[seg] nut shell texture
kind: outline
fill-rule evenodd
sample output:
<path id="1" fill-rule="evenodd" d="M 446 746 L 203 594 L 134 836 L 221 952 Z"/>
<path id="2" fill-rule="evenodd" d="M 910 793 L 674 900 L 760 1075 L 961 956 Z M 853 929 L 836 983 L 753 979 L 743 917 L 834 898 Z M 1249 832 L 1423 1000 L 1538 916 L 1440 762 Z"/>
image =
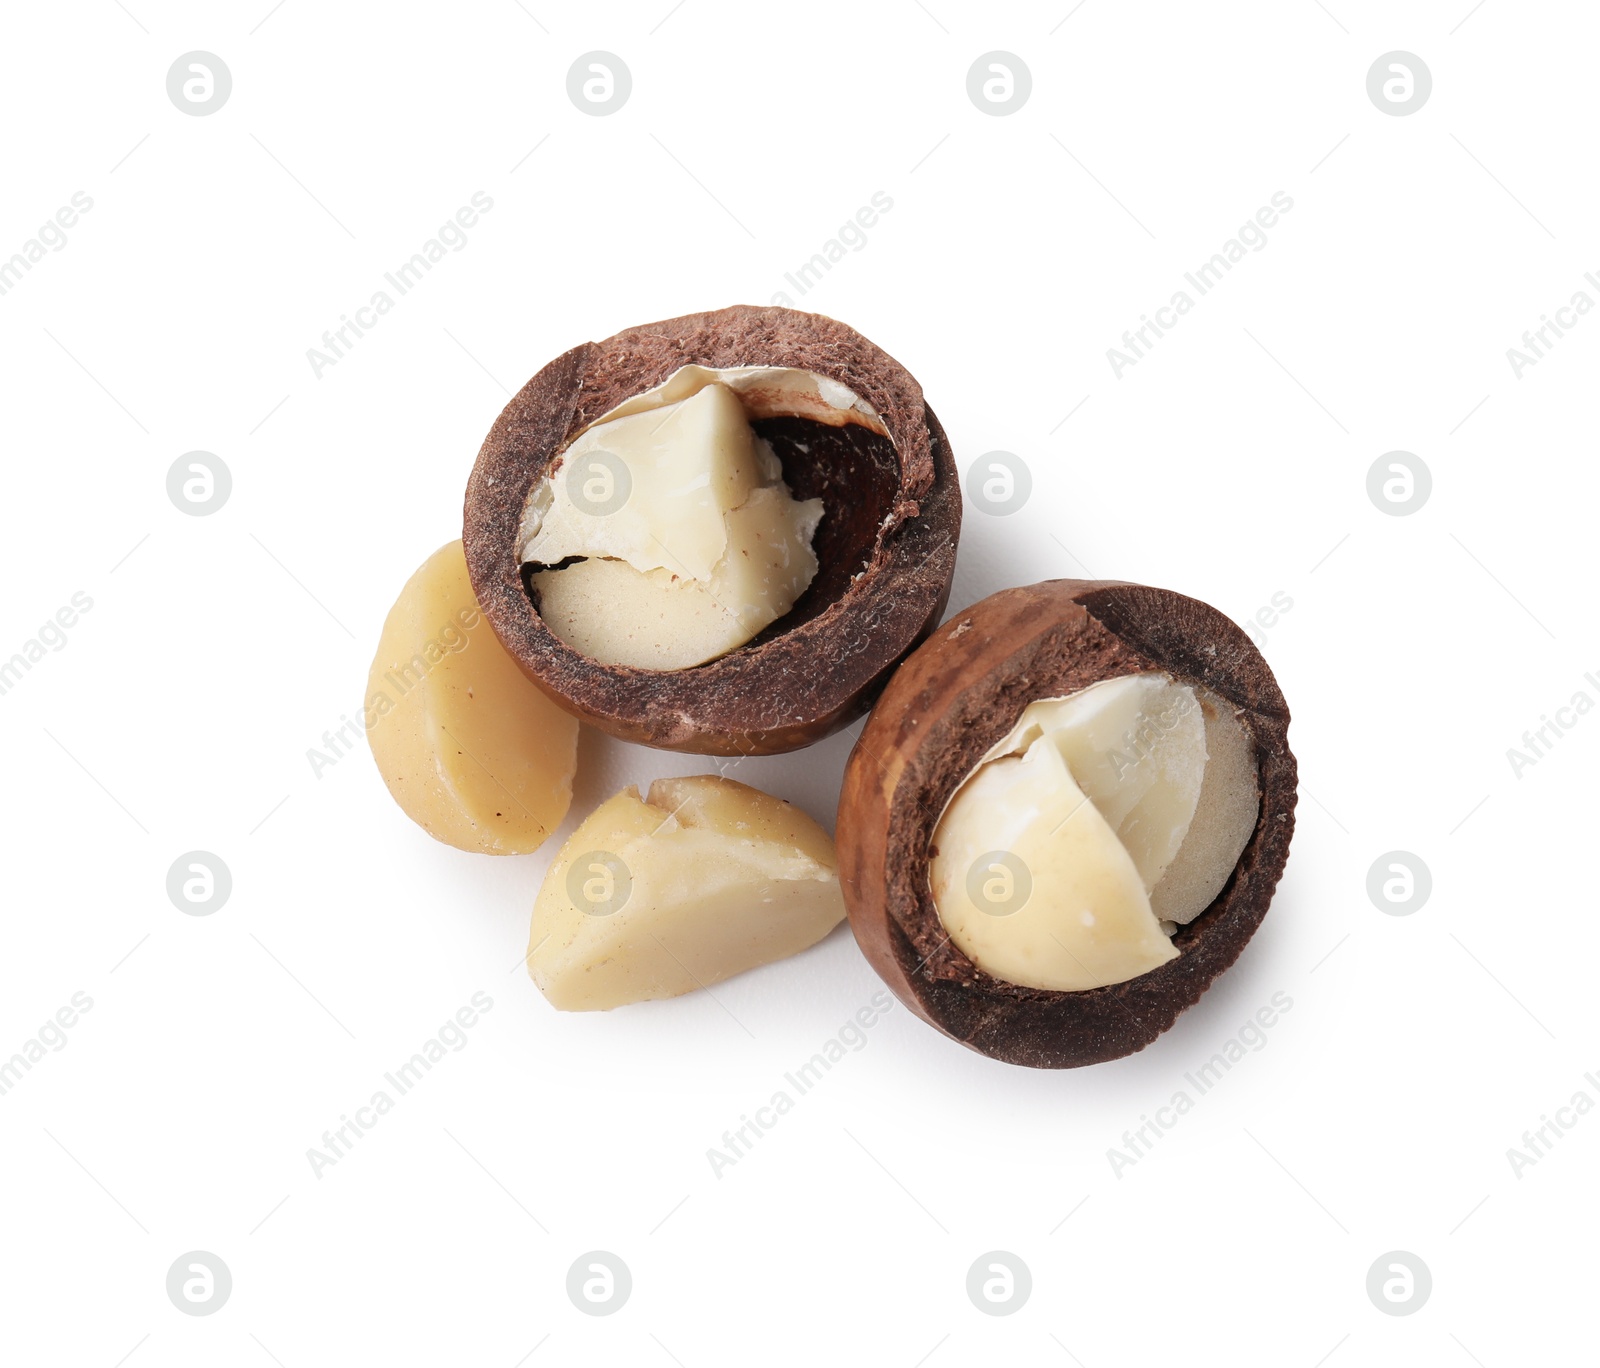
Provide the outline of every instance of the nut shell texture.
<path id="1" fill-rule="evenodd" d="M 1102 1062 L 1136 1052 L 1157 1038 L 1236 960 L 1265 915 L 1285 863 L 1293 830 L 1297 773 L 1287 740 L 1288 708 L 1266 661 L 1238 625 L 1202 602 L 1168 591 L 1123 583 L 1058 580 L 1000 592 L 946 621 L 898 670 L 876 706 L 847 764 L 836 833 L 844 895 L 854 933 L 869 961 L 903 1002 L 937 1029 L 984 1055 L 1019 1065 L 1057 1069 Z M 1067 695 L 1099 681 L 1156 669 L 1232 701 L 1255 746 L 1261 801 L 1259 819 L 1234 873 L 1210 907 L 1174 937 L 1180 957 L 1128 982 L 1074 993 L 1019 987 L 984 974 L 949 941 L 933 902 L 927 870 L 935 825 L 954 791 L 1033 699 Z"/>
<path id="2" fill-rule="evenodd" d="M 739 306 L 637 327 L 564 353 L 534 376 L 501 412 L 481 450 L 465 492 L 464 544 L 475 593 L 498 638 L 528 676 L 577 716 L 614 735 L 660 748 L 708 754 L 765 754 L 797 749 L 843 726 L 865 711 L 899 660 L 934 628 L 948 598 L 960 526 L 960 484 L 947 439 L 914 378 L 898 362 L 847 326 L 825 317 L 786 309 Z M 688 363 L 710 367 L 775 366 L 813 371 L 849 387 L 879 414 L 888 437 L 856 424 L 836 428 L 799 418 L 760 418 L 755 429 L 774 444 L 796 498 L 823 498 L 826 510 L 817 535 L 818 577 L 792 610 L 751 642 L 720 659 L 686 670 L 654 671 L 601 664 L 566 647 L 541 620 L 515 553 L 518 526 L 531 488 L 554 466 L 573 435 L 626 399 L 655 386 Z"/>

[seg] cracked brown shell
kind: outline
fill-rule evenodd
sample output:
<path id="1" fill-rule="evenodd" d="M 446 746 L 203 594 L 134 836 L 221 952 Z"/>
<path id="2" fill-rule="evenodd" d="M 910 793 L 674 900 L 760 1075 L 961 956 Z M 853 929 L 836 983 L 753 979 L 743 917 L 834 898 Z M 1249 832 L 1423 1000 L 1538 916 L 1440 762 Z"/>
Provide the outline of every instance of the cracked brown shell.
<path id="1" fill-rule="evenodd" d="M 1215 608 L 1173 592 L 1118 582 L 1057 580 L 1002 591 L 953 616 L 902 664 L 879 700 L 848 762 L 838 813 L 837 842 L 841 881 L 852 929 L 869 961 L 904 1004 L 945 1034 L 980 1053 L 1009 1063 L 1045 1068 L 1073 1067 L 1116 1059 L 1142 1049 L 1170 1027 L 1237 958 L 1263 919 L 1286 861 L 1294 823 L 1297 770 L 1287 739 L 1289 711 L 1270 669 L 1246 634 Z M 928 875 L 934 827 L 955 790 L 1035 699 L 1066 695 L 1103 680 L 1156 669 L 1232 701 L 1255 746 L 1261 802 L 1257 824 L 1228 883 L 1208 909 L 1173 937 L 1180 957 L 1130 981 L 1085 991 L 1063 992 L 1017 986 L 983 973 L 949 940 L 937 916 Z"/>
<path id="2" fill-rule="evenodd" d="M 948 599 L 960 527 L 960 484 L 948 441 L 914 377 L 893 358 L 849 327 L 829 318 L 788 309 L 740 306 L 643 325 L 568 351 L 539 371 L 505 407 L 483 444 L 466 489 L 463 537 L 469 572 L 478 600 L 498 639 L 532 680 L 579 718 L 625 739 L 667 749 L 706 754 L 771 754 L 806 746 L 858 717 L 870 705 L 897 663 L 934 628 Z M 602 664 L 571 649 L 546 627 L 517 558 L 516 536 L 534 482 L 557 468 L 567 443 L 588 423 L 690 363 L 713 368 L 772 366 L 810 370 L 847 386 L 876 410 L 889 436 L 854 423 L 838 427 L 793 417 L 758 419 L 753 427 L 774 446 L 796 499 L 822 498 L 824 514 L 814 541 L 819 574 L 789 613 L 732 654 L 687 670 L 657 671 Z"/>

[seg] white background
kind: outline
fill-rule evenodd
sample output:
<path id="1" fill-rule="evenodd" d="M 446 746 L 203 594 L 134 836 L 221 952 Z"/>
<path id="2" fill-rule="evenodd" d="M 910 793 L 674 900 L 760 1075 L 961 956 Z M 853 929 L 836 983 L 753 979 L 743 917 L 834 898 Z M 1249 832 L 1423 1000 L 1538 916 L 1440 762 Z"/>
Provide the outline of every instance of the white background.
<path id="1" fill-rule="evenodd" d="M 4 1181 L 0 1358 L 20 1364 L 464 1364 L 1032 1363 L 1517 1364 L 1565 1360 L 1592 1342 L 1592 1221 L 1600 1121 L 1589 1113 L 1518 1177 L 1506 1153 L 1600 1071 L 1593 992 L 1593 713 L 1517 778 L 1505 752 L 1600 672 L 1592 593 L 1597 320 L 1585 319 L 1518 379 L 1505 352 L 1600 270 L 1592 142 L 1599 24 L 1589 6 L 1288 0 L 1243 4 L 810 3 L 343 5 L 97 2 L 7 7 L 0 82 L 6 149 L 0 256 L 16 251 L 78 190 L 94 208 L 0 300 L 5 476 L 0 657 L 18 650 L 79 590 L 94 606 L 0 701 L 7 772 L 0 1058 L 82 991 L 94 1006 L 0 1101 Z M 1290 701 L 1303 783 L 1295 848 L 1271 914 L 1241 960 L 1171 1032 L 1135 1058 L 1068 1073 L 1019 1071 L 965 1051 L 896 1008 L 738 1164 L 715 1177 L 706 1156 L 879 987 L 848 934 L 703 994 L 591 1016 L 553 1012 L 519 965 L 545 854 L 492 861 L 433 844 L 399 814 L 363 748 L 316 777 L 306 751 L 356 708 L 384 614 L 408 573 L 459 530 L 462 488 L 480 442 L 509 393 L 556 353 L 629 324 L 778 294 L 855 325 L 919 376 L 965 467 L 995 448 L 1027 461 L 1034 495 L 1009 518 L 968 510 L 952 610 L 1007 584 L 1091 573 L 1175 587 L 1246 621 L 1280 592 L 1293 600 L 1262 646 Z M 455 1052 L 320 1179 L 306 1153 L 479 990 L 495 1004 Z M 1294 201 L 1268 239 L 1120 379 L 1105 353 L 1280 190 Z M 305 354 L 480 189 L 495 205 L 449 257 L 320 379 Z M 1138 1163 L 1115 1172 L 1107 1155 L 1279 991 L 1293 1010 Z M 853 731 L 801 753 L 729 769 L 829 821 Z M 584 734 L 574 822 L 623 783 L 710 767 Z M 568 1265 L 593 1248 L 626 1260 L 635 1290 L 615 1316 L 581 1316 L 564 1292 Z M 968 1266 L 998 1248 L 1032 1269 L 1032 1300 L 1007 1319 L 980 1315 L 964 1293 Z M 169 864 L 195 848 L 221 856 L 235 887 L 214 916 L 180 916 L 164 891 Z M 1432 1269 L 1432 1300 L 1408 1318 L 1380 1315 L 1364 1291 L 1368 1266 L 1399 1249 Z M 219 454 L 234 476 L 225 508 L 190 518 L 166 497 L 168 466 L 193 449 Z M 1434 492 L 1418 514 L 1388 517 L 1366 495 L 1368 466 L 1397 448 L 1427 462 Z M 1367 98 L 1367 68 L 1396 48 L 1422 57 L 1435 85 L 1420 112 L 1392 118 Z M 1432 869 L 1433 896 L 1414 916 L 1383 916 L 1365 893 L 1368 867 L 1398 849 Z M 191 118 L 167 98 L 167 68 L 192 49 L 218 54 L 234 77 L 225 107 Z M 235 1286 L 216 1315 L 180 1316 L 163 1282 L 187 1250 L 218 1254 Z M 1017 54 L 1033 74 L 1027 105 L 995 118 L 967 98 L 967 69 L 992 49 Z M 894 207 L 804 299 L 783 281 L 879 190 Z M 565 72 L 591 49 L 626 61 L 633 95 L 609 118 L 574 107 Z"/>

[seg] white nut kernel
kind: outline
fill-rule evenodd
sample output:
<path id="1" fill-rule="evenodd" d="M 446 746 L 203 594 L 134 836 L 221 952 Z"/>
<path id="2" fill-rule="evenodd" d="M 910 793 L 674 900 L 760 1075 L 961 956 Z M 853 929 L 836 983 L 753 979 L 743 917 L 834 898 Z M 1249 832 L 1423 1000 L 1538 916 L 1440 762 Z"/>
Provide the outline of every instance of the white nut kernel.
<path id="1" fill-rule="evenodd" d="M 568 839 L 549 870 L 535 902 L 527 961 L 532 978 L 551 1004 L 562 1010 L 602 1010 L 633 1002 L 677 996 L 799 952 L 825 937 L 845 916 L 832 840 L 810 817 L 777 798 L 717 775 L 656 780 L 645 800 L 631 786 L 601 805 Z"/>
<path id="2" fill-rule="evenodd" d="M 386 619 L 370 672 L 366 702 L 369 746 L 387 787 L 405 813 L 437 839 L 464 850 L 494 854 L 528 853 L 536 849 L 563 820 L 570 803 L 579 724 L 523 675 L 479 612 L 460 540 L 439 549 L 408 581 Z"/>
<path id="3" fill-rule="evenodd" d="M 748 409 L 734 389 L 707 372 L 677 400 L 640 408 L 637 397 L 581 432 L 563 454 L 559 467 L 531 491 L 519 533 L 519 556 L 537 568 L 532 577 L 544 621 L 567 645 L 603 663 L 650 669 L 685 669 L 734 651 L 790 610 L 818 572 L 811 542 L 823 512 L 821 500 L 794 500 L 774 452 L 750 427 Z"/>
<path id="4" fill-rule="evenodd" d="M 1079 991 L 1135 978 L 1179 956 L 1170 938 L 1209 906 L 1230 877 L 1256 824 L 1259 804 L 1253 745 L 1230 703 L 1156 671 L 1104 681 L 1064 698 L 1036 700 L 956 791 L 936 827 L 930 878 L 935 907 L 952 940 L 979 969 L 1009 983 L 1058 991 Z"/>

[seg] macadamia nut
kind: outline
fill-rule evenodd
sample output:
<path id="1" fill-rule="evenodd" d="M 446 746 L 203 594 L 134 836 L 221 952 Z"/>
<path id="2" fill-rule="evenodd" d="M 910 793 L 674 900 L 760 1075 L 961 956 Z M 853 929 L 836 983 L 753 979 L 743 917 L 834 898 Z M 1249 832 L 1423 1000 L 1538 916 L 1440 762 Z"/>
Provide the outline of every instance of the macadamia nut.
<path id="1" fill-rule="evenodd" d="M 935 829 L 929 880 L 940 920 L 958 948 L 982 971 L 1015 985 L 1058 991 L 1078 991 L 1130 980 L 1179 956 L 1171 937 L 1212 902 L 1235 867 L 1256 823 L 1259 805 L 1252 745 L 1228 703 L 1159 672 L 1148 672 L 1102 681 L 1066 697 L 1035 700 L 956 792 Z"/>
<path id="2" fill-rule="evenodd" d="M 405 813 L 437 839 L 463 850 L 493 854 L 524 854 L 537 848 L 562 821 L 570 805 L 579 723 L 542 693 L 510 659 L 479 612 L 459 539 L 438 550 L 408 581 L 386 619 L 369 676 L 366 704 L 370 747 L 387 788 Z"/>
<path id="3" fill-rule="evenodd" d="M 676 996 L 794 954 L 820 941 L 845 917 L 833 844 L 824 830 L 792 805 L 743 784 L 715 776 L 656 780 L 645 799 L 631 786 L 601 805 L 569 838 L 548 870 L 534 906 L 527 963 L 534 982 L 553 1005 L 562 1010 L 599 1010 L 639 1001 Z"/>
<path id="4" fill-rule="evenodd" d="M 582 432 L 565 452 L 558 471 L 535 486 L 525 510 L 519 540 L 522 561 L 538 567 L 530 578 L 543 620 L 567 645 L 603 663 L 661 670 L 687 668 L 729 653 L 788 612 L 818 572 L 811 543 L 823 510 L 821 500 L 795 501 L 770 446 L 755 435 L 735 390 L 721 383 L 709 383 L 676 403 L 604 419 Z"/>

